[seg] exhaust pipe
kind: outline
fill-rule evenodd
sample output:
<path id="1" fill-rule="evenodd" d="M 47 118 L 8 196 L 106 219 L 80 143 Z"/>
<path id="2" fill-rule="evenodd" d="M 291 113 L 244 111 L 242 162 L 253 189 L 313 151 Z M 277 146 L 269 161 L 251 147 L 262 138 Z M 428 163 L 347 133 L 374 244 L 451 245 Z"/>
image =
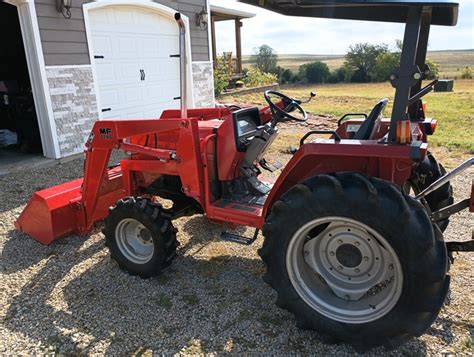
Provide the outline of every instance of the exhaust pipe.
<path id="1" fill-rule="evenodd" d="M 186 27 L 184 22 L 180 13 L 175 13 L 175 19 L 179 27 L 179 47 L 180 69 L 180 88 L 181 110 L 181 118 L 187 118 L 187 69 L 186 46 Z"/>

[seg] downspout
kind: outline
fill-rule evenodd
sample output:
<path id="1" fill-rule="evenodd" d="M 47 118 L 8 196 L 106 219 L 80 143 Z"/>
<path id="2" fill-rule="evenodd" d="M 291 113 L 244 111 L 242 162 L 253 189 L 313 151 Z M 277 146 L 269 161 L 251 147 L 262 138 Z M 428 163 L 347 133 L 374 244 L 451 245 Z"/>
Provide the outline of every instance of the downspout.
<path id="1" fill-rule="evenodd" d="M 188 118 L 187 111 L 187 69 L 186 46 L 186 40 L 185 42 L 186 34 L 186 29 L 185 24 L 182 18 L 180 13 L 175 13 L 175 19 L 179 27 L 179 47 L 180 69 L 180 88 L 181 110 L 181 118 Z"/>

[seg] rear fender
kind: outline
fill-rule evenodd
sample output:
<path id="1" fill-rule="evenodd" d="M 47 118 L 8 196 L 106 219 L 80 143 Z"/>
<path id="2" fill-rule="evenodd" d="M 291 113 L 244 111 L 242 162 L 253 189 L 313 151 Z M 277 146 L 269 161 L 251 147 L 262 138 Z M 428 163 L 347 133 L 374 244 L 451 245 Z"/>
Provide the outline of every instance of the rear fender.
<path id="1" fill-rule="evenodd" d="M 291 187 L 319 174 L 327 174 L 341 172 L 356 172 L 373 177 L 377 177 L 391 182 L 401 187 L 411 175 L 414 161 L 424 159 L 428 146 L 424 143 L 416 147 L 405 145 L 384 145 L 372 140 L 342 140 L 337 143 L 331 139 L 329 140 L 319 140 L 314 143 L 303 144 L 288 163 L 275 183 L 265 203 L 263 210 L 263 218 L 267 215 L 273 204 Z"/>

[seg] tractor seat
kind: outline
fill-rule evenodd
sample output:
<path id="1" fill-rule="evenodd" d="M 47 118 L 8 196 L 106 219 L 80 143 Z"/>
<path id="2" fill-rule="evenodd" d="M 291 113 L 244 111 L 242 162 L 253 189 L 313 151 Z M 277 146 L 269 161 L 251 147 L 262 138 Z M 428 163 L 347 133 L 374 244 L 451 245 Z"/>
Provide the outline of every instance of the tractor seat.
<path id="1" fill-rule="evenodd" d="M 376 104 L 368 116 L 355 134 L 353 139 L 360 140 L 369 140 L 375 124 L 376 119 L 382 114 L 385 108 L 388 103 L 388 98 L 383 98 Z"/>

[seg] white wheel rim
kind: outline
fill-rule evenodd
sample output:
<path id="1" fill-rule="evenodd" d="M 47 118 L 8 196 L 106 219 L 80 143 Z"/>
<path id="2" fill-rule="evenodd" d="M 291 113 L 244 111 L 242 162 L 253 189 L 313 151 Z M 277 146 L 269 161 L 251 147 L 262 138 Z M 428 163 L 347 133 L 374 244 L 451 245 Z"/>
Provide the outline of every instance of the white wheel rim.
<path id="1" fill-rule="evenodd" d="M 152 259 L 154 251 L 154 245 L 151 233 L 142 223 L 134 219 L 129 218 L 120 221 L 115 230 L 115 236 L 118 248 L 124 257 L 130 261 L 137 264 L 145 264 Z"/>
<path id="2" fill-rule="evenodd" d="M 356 324 L 371 322 L 380 318 L 392 310 L 401 295 L 403 283 L 403 273 L 397 255 L 386 239 L 372 228 L 360 222 L 348 218 L 335 216 L 315 219 L 305 224 L 293 235 L 288 246 L 286 258 L 286 267 L 291 283 L 301 298 L 312 308 L 323 315 L 337 321 Z"/>

